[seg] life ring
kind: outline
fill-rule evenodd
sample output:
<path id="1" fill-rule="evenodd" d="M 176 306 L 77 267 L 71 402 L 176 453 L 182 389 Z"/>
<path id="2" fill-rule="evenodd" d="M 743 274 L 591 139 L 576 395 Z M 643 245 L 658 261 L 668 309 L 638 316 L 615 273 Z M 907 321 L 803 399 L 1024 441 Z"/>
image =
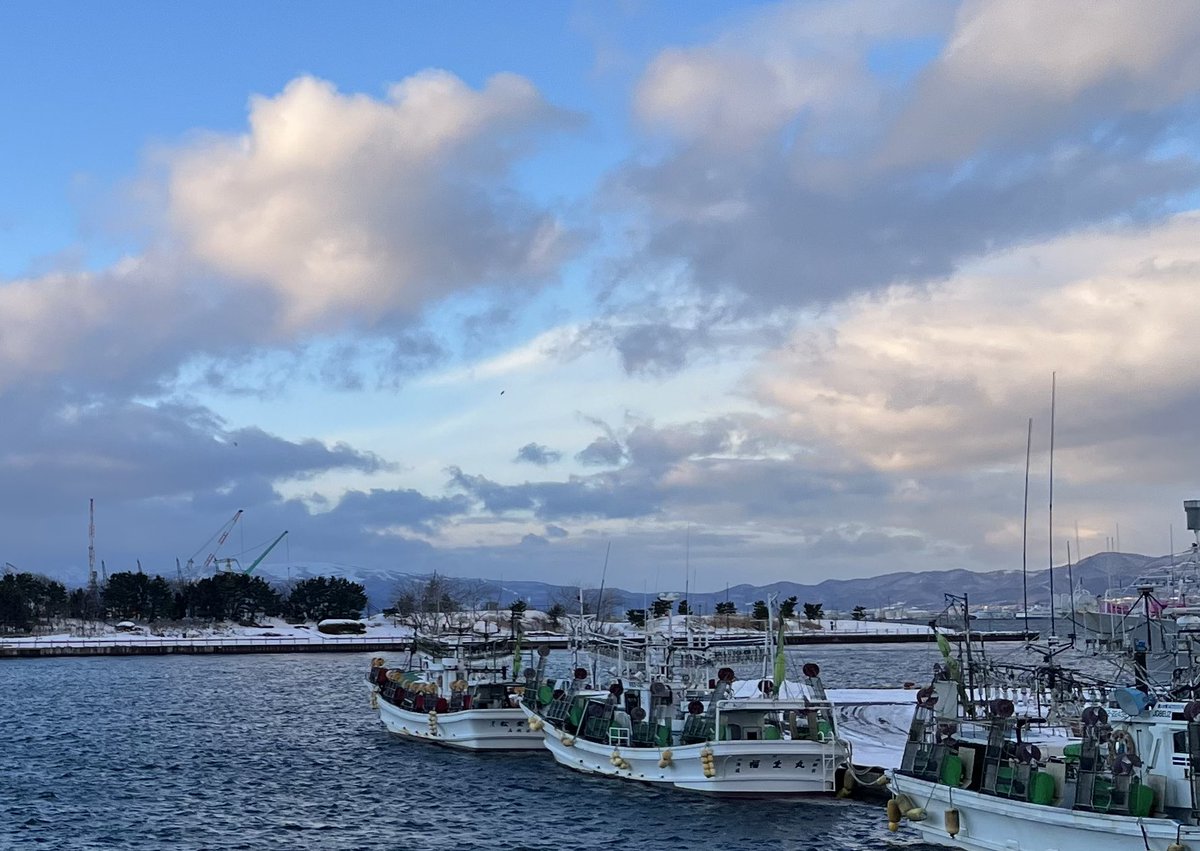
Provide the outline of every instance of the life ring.
<path id="1" fill-rule="evenodd" d="M 802 672 L 806 678 L 812 679 L 819 676 L 820 670 L 819 665 L 812 662 L 803 664 Z"/>
<path id="2" fill-rule="evenodd" d="M 1108 745 L 1110 758 L 1114 759 L 1121 755 L 1127 756 L 1133 761 L 1134 765 L 1138 765 L 1136 741 L 1129 731 L 1122 729 L 1111 732 Z"/>

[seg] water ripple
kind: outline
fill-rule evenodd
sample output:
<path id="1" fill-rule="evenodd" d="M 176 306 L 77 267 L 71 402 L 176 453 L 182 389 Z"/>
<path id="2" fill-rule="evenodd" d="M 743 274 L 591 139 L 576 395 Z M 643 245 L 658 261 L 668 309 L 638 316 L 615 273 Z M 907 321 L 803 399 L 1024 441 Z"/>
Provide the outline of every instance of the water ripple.
<path id="1" fill-rule="evenodd" d="M 468 755 L 389 737 L 369 709 L 362 676 L 370 654 L 315 656 L 158 657 L 5 661 L 5 718 L 0 725 L 0 771 L 6 793 L 0 800 L 0 846 L 89 851 L 104 849 L 199 851 L 416 848 L 452 851 L 511 849 L 655 849 L 697 847 L 799 851 L 863 851 L 889 847 L 928 848 L 887 834 L 881 806 L 833 800 L 723 800 L 575 775 L 540 753 Z M 832 686 L 895 684 L 896 677 L 924 677 L 935 655 L 931 647 L 812 647 L 805 656 L 820 662 Z"/>

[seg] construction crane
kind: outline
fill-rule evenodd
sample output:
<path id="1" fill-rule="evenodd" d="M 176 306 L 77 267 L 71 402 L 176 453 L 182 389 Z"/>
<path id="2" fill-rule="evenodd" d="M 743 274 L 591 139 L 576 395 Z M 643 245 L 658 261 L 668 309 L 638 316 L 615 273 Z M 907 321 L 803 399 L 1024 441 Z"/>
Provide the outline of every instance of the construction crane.
<path id="1" fill-rule="evenodd" d="M 214 536 L 218 540 L 203 562 L 202 570 L 206 571 L 216 560 L 218 552 L 244 512 L 240 509 L 235 512 L 232 518 L 223 525 Z M 187 561 L 187 572 L 191 577 L 194 566 L 194 558 L 209 543 L 207 542 Z"/>
<path id="2" fill-rule="evenodd" d="M 254 560 L 244 572 L 245 575 L 249 575 L 283 539 L 289 532 L 285 530 Z"/>
<path id="3" fill-rule="evenodd" d="M 235 565 L 245 575 L 251 574 L 255 569 L 282 540 L 288 533 L 287 529 L 271 542 L 261 554 L 245 569 L 241 569 L 241 565 L 236 557 L 220 558 L 216 559 L 217 570 L 220 571 L 223 564 L 225 572 L 233 573 L 235 569 Z"/>

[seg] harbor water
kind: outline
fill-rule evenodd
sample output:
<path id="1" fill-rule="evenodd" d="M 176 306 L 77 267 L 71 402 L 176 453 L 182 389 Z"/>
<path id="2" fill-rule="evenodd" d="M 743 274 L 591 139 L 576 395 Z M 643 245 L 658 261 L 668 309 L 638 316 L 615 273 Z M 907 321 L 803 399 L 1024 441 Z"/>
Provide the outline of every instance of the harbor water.
<path id="1" fill-rule="evenodd" d="M 189 850 L 230 849 L 488 849 L 608 848 L 835 849 L 931 848 L 901 834 L 888 834 L 881 805 L 839 800 L 727 800 L 580 775 L 556 766 L 548 754 L 466 754 L 406 741 L 385 733 L 371 709 L 364 677 L 370 656 L 357 654 L 37 659 L 0 663 L 3 702 L 0 707 L 0 848 Z M 926 644 L 808 647 L 792 662 L 817 661 L 830 687 L 894 686 L 927 679 L 938 651 Z"/>

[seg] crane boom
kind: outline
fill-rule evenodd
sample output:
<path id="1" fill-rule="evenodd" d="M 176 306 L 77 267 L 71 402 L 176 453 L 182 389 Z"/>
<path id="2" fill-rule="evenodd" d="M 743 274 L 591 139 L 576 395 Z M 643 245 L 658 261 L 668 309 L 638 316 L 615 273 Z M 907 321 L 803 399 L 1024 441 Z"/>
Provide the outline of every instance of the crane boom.
<path id="1" fill-rule="evenodd" d="M 233 517 L 224 527 L 214 548 L 207 556 L 203 564 L 203 570 L 207 570 L 212 565 L 216 558 L 217 553 L 223 545 L 242 514 L 244 510 L 240 509 L 236 511 Z"/>
<path id="2" fill-rule="evenodd" d="M 249 565 L 244 572 L 245 575 L 249 575 L 266 557 L 284 537 L 289 533 L 285 530 Z"/>

